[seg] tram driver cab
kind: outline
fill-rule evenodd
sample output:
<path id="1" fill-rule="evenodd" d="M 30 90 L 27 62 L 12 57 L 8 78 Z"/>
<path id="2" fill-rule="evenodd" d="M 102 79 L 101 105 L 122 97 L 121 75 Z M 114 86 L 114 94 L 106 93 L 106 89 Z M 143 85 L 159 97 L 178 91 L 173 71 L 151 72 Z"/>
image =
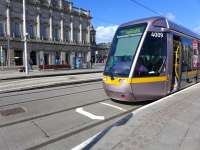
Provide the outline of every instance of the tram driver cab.
<path id="1" fill-rule="evenodd" d="M 193 80 L 197 74 L 193 68 L 189 67 L 191 62 L 189 58 L 193 56 L 189 49 L 192 40 L 196 40 L 200 41 L 200 36 L 180 26 L 179 26 L 163 17 L 153 17 L 151 18 L 143 19 L 130 22 L 123 24 L 118 28 L 114 37 L 105 68 L 104 73 L 103 83 L 105 91 L 110 98 L 123 101 L 138 101 L 155 100 L 187 86 L 195 83 L 198 80 Z M 182 62 L 186 59 L 187 69 L 183 72 L 181 72 Z M 176 39 L 179 39 L 177 44 L 180 44 L 180 49 L 176 51 Z M 184 83 L 184 77 L 191 80 L 190 84 L 188 82 Z"/>

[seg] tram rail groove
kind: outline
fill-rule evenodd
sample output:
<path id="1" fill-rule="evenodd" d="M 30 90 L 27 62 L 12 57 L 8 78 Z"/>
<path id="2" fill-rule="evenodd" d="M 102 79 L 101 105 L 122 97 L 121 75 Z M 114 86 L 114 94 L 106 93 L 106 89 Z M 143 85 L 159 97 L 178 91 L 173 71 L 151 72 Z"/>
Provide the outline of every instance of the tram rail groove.
<path id="1" fill-rule="evenodd" d="M 57 90 L 61 90 L 66 89 L 80 87 L 84 85 L 81 84 L 74 84 L 74 86 L 57 86 L 61 88 L 52 89 L 50 88 L 46 88 L 46 90 L 39 91 L 35 91 L 23 93 L 11 94 L 3 96 L 0 95 L 0 98 L 13 97 L 11 96 L 25 95 L 34 94 L 44 92 L 48 92 Z M 98 82 L 94 83 L 96 82 L 86 83 L 85 84 L 86 86 L 91 85 L 102 83 L 99 81 Z M 5 94 L 7 93 L 2 93 Z M 39 88 L 38 90 L 40 90 Z"/>
<path id="2" fill-rule="evenodd" d="M 63 82 L 51 84 L 42 86 L 37 86 L 37 85 L 32 87 L 22 88 L 17 89 L 13 90 L 10 90 L 0 91 L 0 94 L 10 93 L 15 92 L 19 92 L 33 90 L 40 89 L 49 88 L 62 86 L 71 85 L 79 84 L 88 83 L 102 81 L 102 78 L 98 78 L 96 79 L 92 79 L 79 81 L 67 82 Z"/>
<path id="3" fill-rule="evenodd" d="M 36 119 L 37 119 L 53 115 L 60 113 L 65 112 L 81 107 L 83 107 L 99 103 L 99 102 L 103 102 L 111 99 L 108 98 L 106 99 L 100 100 L 95 102 L 91 102 L 86 104 L 75 106 L 70 108 L 62 109 L 58 111 L 51 112 L 43 114 L 37 115 L 30 117 L 26 117 L 28 118 L 20 119 L 15 121 L 7 122 L 9 123 L 0 124 L 0 128 L 1 128 L 17 124 L 29 121 Z"/>
<path id="4" fill-rule="evenodd" d="M 87 130 L 100 125 L 107 122 L 127 114 L 130 113 L 135 110 L 145 105 L 141 105 L 141 106 L 136 107 L 121 113 L 113 116 L 109 118 L 104 119 L 106 120 L 99 121 L 92 123 L 86 125 L 77 129 L 75 129 L 71 131 L 64 133 L 60 135 L 55 136 L 51 138 L 51 137 L 47 140 L 36 145 L 30 147 L 25 150 L 35 150 L 43 147 L 49 144 L 51 144 L 63 139 L 67 138 L 71 136 Z"/>
<path id="5" fill-rule="evenodd" d="M 104 89 L 102 88 L 94 88 L 96 89 L 85 90 L 77 92 L 74 92 L 66 94 L 59 95 L 53 96 L 42 98 L 32 100 L 28 101 L 24 101 L 20 102 L 12 103 L 4 105 L 0 105 L 0 110 L 3 106 L 4 107 L 15 105 L 27 103 L 32 102 L 41 101 L 45 100 L 48 101 L 52 101 L 56 100 L 51 98 L 56 98 L 65 96 L 79 94 L 80 93 L 84 93 L 92 91 Z M 0 101 L 1 103 L 1 99 Z"/>
<path id="6" fill-rule="evenodd" d="M 89 74 L 97 73 L 101 73 L 104 72 L 100 70 L 98 71 L 89 71 L 81 72 L 67 73 L 63 73 L 55 74 L 57 73 L 51 74 L 36 75 L 24 76 L 12 77 L 4 78 L 0 78 L 0 81 L 14 80 L 27 79 L 37 78 L 46 77 L 62 76 L 70 75 Z"/>

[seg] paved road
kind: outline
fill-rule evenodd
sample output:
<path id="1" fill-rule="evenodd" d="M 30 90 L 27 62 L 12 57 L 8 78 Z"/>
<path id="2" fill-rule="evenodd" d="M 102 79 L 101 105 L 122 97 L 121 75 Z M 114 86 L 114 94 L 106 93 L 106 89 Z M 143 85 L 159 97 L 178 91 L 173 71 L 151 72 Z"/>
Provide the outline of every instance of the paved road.
<path id="1" fill-rule="evenodd" d="M 77 85 L 72 85 L 41 89 L 18 92 L 0 94 L 0 149 L 7 150 L 39 149 L 57 149 L 64 150 L 72 148 L 103 128 L 104 127 L 114 122 L 115 120 L 129 112 L 134 110 L 144 104 L 129 105 L 113 102 L 104 93 L 101 82 L 94 82 L 90 83 L 86 83 Z"/>

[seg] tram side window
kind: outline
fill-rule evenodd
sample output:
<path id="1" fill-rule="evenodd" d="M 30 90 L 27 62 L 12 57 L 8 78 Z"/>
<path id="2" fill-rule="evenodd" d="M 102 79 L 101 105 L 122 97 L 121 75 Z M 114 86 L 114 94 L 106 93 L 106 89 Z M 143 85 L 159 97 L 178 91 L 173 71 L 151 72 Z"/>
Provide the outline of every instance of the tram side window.
<path id="1" fill-rule="evenodd" d="M 159 76 L 165 73 L 166 68 L 167 52 L 167 43 L 166 33 L 160 33 L 158 34 L 162 36 L 153 36 L 155 35 L 154 32 L 148 32 L 142 48 L 136 65 L 134 73 L 134 77 L 142 77 L 155 76 Z"/>
<path id="2" fill-rule="evenodd" d="M 192 69 L 192 54 L 193 56 L 192 51 L 192 41 L 188 39 L 184 38 L 183 40 L 182 38 L 182 69 L 181 67 L 182 71 L 183 72 L 191 71 Z"/>

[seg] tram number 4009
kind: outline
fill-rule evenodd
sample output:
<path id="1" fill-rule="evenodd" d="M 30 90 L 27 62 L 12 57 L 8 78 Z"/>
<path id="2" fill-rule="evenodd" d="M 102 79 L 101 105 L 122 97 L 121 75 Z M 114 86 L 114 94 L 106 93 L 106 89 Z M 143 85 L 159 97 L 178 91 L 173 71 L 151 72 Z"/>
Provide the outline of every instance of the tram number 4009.
<path id="1" fill-rule="evenodd" d="M 164 37 L 163 33 L 159 32 L 152 32 L 151 35 L 151 37 L 158 38 L 163 38 Z"/>

